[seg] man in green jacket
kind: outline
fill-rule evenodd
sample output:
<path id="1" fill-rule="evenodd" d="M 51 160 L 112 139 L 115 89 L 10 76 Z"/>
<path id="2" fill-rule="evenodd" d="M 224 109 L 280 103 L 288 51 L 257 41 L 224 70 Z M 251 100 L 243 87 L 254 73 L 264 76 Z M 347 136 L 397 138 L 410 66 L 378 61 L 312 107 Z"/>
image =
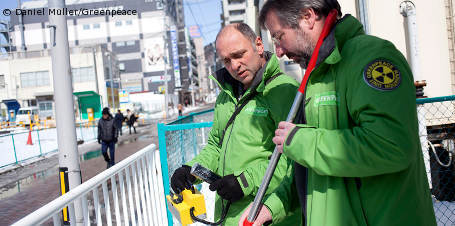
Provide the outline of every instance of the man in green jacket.
<path id="1" fill-rule="evenodd" d="M 272 141 L 274 132 L 279 122 L 285 120 L 292 103 L 292 97 L 296 95 L 298 83 L 292 78 L 282 73 L 279 67 L 279 62 L 275 55 L 265 51 L 261 40 L 252 30 L 249 26 L 243 23 L 236 23 L 224 27 L 217 36 L 216 43 L 217 54 L 224 63 L 225 67 L 217 72 L 215 77 L 210 76 L 218 85 L 222 91 L 217 98 L 216 102 L 212 129 L 209 134 L 208 143 L 198 155 L 192 160 L 176 170 L 171 178 L 171 187 L 177 193 L 197 182 L 196 178 L 189 173 L 192 165 L 198 163 L 220 175 L 222 179 L 216 181 L 210 185 L 210 189 L 217 192 L 215 215 L 216 222 L 220 218 L 221 212 L 226 205 L 228 201 L 232 202 L 223 225 L 237 225 L 240 215 L 254 198 L 260 185 L 275 146 Z M 277 187 L 285 176 L 292 176 L 292 162 L 283 157 L 278 164 L 276 172 L 269 186 L 273 189 Z M 299 225 L 301 221 L 300 211 L 296 211 L 281 225 Z M 241 109 L 237 114 L 233 114 L 237 109 Z"/>
<path id="2" fill-rule="evenodd" d="M 290 179 L 283 182 L 277 190 L 266 198 L 255 225 L 271 219 L 276 223 L 285 217 L 287 211 L 291 210 L 288 205 L 297 198 L 293 192 L 296 187 L 305 225 L 318 226 L 372 225 L 376 226 L 405 225 L 418 225 L 427 226 L 436 225 L 435 218 L 418 135 L 418 126 L 413 76 L 406 60 L 393 44 L 388 41 L 365 34 L 359 21 L 349 14 L 341 18 L 340 6 L 336 0 L 268 0 L 261 10 L 259 20 L 262 26 L 269 30 L 274 40 L 278 57 L 286 55 L 306 68 L 314 50 L 329 12 L 336 8 L 339 18 L 321 45 L 316 65 L 312 71 L 306 86 L 301 117 L 297 118 L 296 124 L 281 121 L 273 139 L 279 151 L 289 158 L 296 162 L 294 182 Z M 242 215 L 241 224 L 248 212 Z"/>

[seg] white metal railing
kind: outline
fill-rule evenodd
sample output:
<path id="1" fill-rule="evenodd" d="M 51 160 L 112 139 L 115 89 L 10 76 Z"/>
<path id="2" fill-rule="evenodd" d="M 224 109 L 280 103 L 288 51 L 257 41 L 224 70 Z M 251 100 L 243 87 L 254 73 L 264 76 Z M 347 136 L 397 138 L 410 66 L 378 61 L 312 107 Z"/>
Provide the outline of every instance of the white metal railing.
<path id="1" fill-rule="evenodd" d="M 159 152 L 153 143 L 108 169 L 104 171 L 65 194 L 42 207 L 12 225 L 35 225 L 43 223 L 52 219 L 54 225 L 61 225 L 61 210 L 68 206 L 70 225 L 91 225 L 90 218 L 95 219 L 97 225 L 112 225 L 113 221 L 116 225 L 167 225 L 167 218 L 160 159 L 159 158 Z M 82 209 L 82 216 L 77 216 L 75 209 L 81 205 Z M 104 203 L 104 216 L 102 216 L 102 206 L 100 202 L 101 197 Z M 100 198 L 99 190 L 103 190 Z M 113 202 L 113 208 L 111 208 L 111 199 Z M 112 186 L 108 190 L 108 184 Z M 116 187 L 120 187 L 119 191 Z"/>

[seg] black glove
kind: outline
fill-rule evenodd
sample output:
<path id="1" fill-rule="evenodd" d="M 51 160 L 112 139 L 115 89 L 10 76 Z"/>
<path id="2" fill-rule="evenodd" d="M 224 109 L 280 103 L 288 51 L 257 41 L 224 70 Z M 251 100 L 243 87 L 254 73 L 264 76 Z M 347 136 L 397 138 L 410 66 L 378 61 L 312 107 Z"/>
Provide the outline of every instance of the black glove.
<path id="1" fill-rule="evenodd" d="M 115 144 L 116 143 L 118 142 L 118 138 L 116 137 L 115 136 L 113 140 Z"/>
<path id="2" fill-rule="evenodd" d="M 196 179 L 197 178 L 190 174 L 191 169 L 192 168 L 186 165 L 183 165 L 183 166 L 177 169 L 174 173 L 171 178 L 171 186 L 174 192 L 179 193 L 180 193 L 185 189 L 190 189 L 192 185 L 192 184 Z"/>
<path id="3" fill-rule="evenodd" d="M 98 143 L 101 144 L 101 139 L 97 139 Z"/>
<path id="4" fill-rule="evenodd" d="M 212 191 L 217 191 L 218 195 L 222 198 L 229 201 L 234 202 L 239 200 L 244 197 L 244 194 L 242 189 L 236 177 L 232 174 L 230 174 L 210 184 L 209 189 Z"/>

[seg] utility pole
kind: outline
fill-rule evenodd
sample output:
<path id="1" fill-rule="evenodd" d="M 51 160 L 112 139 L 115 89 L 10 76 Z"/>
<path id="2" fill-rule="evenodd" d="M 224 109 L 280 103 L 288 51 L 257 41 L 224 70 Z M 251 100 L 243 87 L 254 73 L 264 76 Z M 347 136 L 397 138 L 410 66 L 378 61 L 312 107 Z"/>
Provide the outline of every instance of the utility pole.
<path id="1" fill-rule="evenodd" d="M 108 53 L 109 69 L 109 77 L 110 81 L 111 95 L 112 105 L 111 107 L 114 112 L 115 106 L 114 89 L 113 79 L 112 70 L 112 60 L 111 53 Z"/>
<path id="2" fill-rule="evenodd" d="M 99 86 L 97 73 L 96 56 L 96 49 L 95 51 L 96 46 L 92 47 L 91 49 L 93 60 L 93 66 L 95 79 L 96 87 L 96 93 L 99 94 Z"/>
<path id="3" fill-rule="evenodd" d="M 168 86 L 168 71 L 167 67 L 168 61 L 168 43 L 167 30 L 168 32 L 167 25 L 167 17 L 166 12 L 167 11 L 163 10 L 164 14 L 164 23 L 163 25 L 164 29 L 164 33 L 163 37 L 164 41 L 164 68 L 165 74 L 164 72 L 165 88 L 165 101 L 164 105 L 165 113 L 165 118 L 168 118 L 168 103 L 169 99 L 168 94 L 169 93 Z M 167 9 L 167 5 L 163 8 Z"/>
<path id="4" fill-rule="evenodd" d="M 73 90 L 71 78 L 70 57 L 68 39 L 68 33 L 66 17 L 63 15 L 57 15 L 49 14 L 49 23 L 52 53 L 51 55 L 54 91 L 55 108 L 57 131 L 57 136 L 59 155 L 59 168 L 61 179 L 68 187 L 62 185 L 62 195 L 81 184 L 81 174 L 77 144 L 74 108 Z M 74 209 L 76 214 L 74 219 L 69 220 L 78 224 L 83 222 L 82 207 L 79 199 L 75 202 Z M 64 0 L 49 0 L 48 5 L 48 9 L 62 10 L 66 7 Z"/>
<path id="5" fill-rule="evenodd" d="M 18 16 L 19 28 L 20 26 L 21 40 L 22 44 L 21 45 L 21 49 L 22 51 L 26 51 L 25 41 L 24 30 L 23 18 L 23 14 L 21 13 L 22 14 Z M 19 9 L 23 8 L 21 6 L 21 1 L 19 0 L 17 0 L 18 5 L 18 9 Z"/>

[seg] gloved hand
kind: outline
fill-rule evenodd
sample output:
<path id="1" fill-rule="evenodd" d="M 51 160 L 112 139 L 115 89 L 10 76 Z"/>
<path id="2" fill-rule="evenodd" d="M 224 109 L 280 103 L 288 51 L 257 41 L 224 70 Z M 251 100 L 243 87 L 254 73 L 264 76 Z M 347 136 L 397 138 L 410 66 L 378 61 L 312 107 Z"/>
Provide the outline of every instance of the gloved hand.
<path id="1" fill-rule="evenodd" d="M 101 139 L 97 139 L 98 143 L 101 144 Z"/>
<path id="2" fill-rule="evenodd" d="M 116 137 L 115 136 L 113 140 L 115 144 L 116 143 L 118 142 L 118 138 Z"/>
<path id="3" fill-rule="evenodd" d="M 218 195 L 224 199 L 233 202 L 237 201 L 244 197 L 244 194 L 242 189 L 236 177 L 232 174 L 230 174 L 210 184 L 209 189 L 212 191 L 217 191 Z"/>
<path id="4" fill-rule="evenodd" d="M 185 189 L 190 189 L 192 185 L 192 184 L 196 179 L 197 178 L 190 174 L 191 168 L 190 166 L 184 165 L 183 166 L 177 169 L 174 173 L 171 178 L 171 186 L 174 192 L 179 193 L 180 193 Z"/>

